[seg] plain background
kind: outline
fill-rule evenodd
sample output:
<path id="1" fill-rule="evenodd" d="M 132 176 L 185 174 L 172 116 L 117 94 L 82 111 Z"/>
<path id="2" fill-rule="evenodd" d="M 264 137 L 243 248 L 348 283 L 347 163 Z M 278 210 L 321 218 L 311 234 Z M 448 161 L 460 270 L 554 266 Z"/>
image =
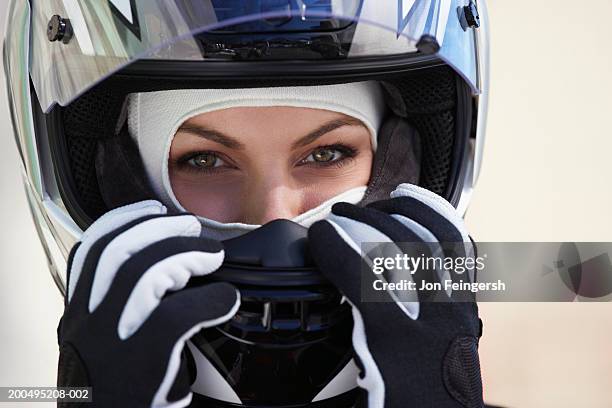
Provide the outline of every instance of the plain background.
<path id="1" fill-rule="evenodd" d="M 612 49 L 611 0 L 600 0 L 578 3 L 572 0 L 540 0 L 527 2 L 491 1 L 489 5 L 492 30 L 492 86 L 488 135 L 482 172 L 467 218 L 471 233 L 480 241 L 612 241 Z M 612 407 L 612 304 L 567 304 L 481 304 L 481 312 L 485 324 L 481 352 L 486 398 L 489 402 L 511 407 Z M 32 223 L 21 183 L 17 155 L 9 122 L 2 79 L 0 83 L 0 199 L 0 386 L 18 385 L 49 386 L 54 384 L 57 357 L 56 326 L 62 309 L 60 297 L 52 281 Z M 0 24 L 4 24 L 7 0 L 0 0 Z"/>

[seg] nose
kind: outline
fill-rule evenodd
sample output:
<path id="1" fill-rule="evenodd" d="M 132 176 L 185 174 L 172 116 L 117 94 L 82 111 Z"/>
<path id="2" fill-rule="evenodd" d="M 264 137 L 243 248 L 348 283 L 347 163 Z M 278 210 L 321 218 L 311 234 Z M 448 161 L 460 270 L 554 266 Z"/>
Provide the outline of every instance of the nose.
<path id="1" fill-rule="evenodd" d="M 300 215 L 302 206 L 302 193 L 297 189 L 292 188 L 288 183 L 282 180 L 268 180 L 263 182 L 252 185 L 247 189 L 247 193 L 242 206 L 242 218 L 245 223 L 262 225 L 277 219 L 290 219 Z"/>

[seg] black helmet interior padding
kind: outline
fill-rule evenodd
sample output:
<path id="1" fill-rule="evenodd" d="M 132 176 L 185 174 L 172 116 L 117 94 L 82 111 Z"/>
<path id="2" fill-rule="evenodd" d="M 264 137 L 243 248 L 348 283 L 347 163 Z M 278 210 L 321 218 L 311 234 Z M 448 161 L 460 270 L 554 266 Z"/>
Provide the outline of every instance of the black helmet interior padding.
<path id="1" fill-rule="evenodd" d="M 408 75 L 402 78 L 388 81 L 383 81 L 383 85 L 390 96 L 388 104 L 395 114 L 405 119 L 416 128 L 422 139 L 422 160 L 421 176 L 419 184 L 437 194 L 444 196 L 451 201 L 448 189 L 454 162 L 464 154 L 459 150 L 466 145 L 454 139 L 461 134 L 461 112 L 459 112 L 457 75 L 448 68 L 444 69 L 417 71 L 416 75 Z M 453 157 L 454 152 L 460 157 Z"/>
<path id="2" fill-rule="evenodd" d="M 137 146 L 129 134 L 125 125 L 118 136 L 100 140 L 98 146 L 95 160 L 97 177 L 101 195 L 106 208 L 113 209 L 128 204 L 148 199 L 155 199 L 156 196 L 149 184 L 147 178 Z"/>
<path id="3" fill-rule="evenodd" d="M 61 175 L 56 174 L 61 193 L 73 218 L 84 228 L 109 209 L 128 202 L 151 197 L 151 190 L 144 181 L 144 172 L 133 143 L 124 126 L 117 134 L 117 124 L 122 113 L 123 103 L 129 93 L 168 89 L 219 88 L 308 85 L 305 81 L 259 80 L 251 83 L 235 82 L 204 81 L 140 78 L 124 76 L 119 73 L 98 85 L 65 107 L 57 106 L 48 114 L 42 114 L 46 120 L 54 163 L 68 163 Z M 405 127 L 413 152 L 405 151 L 420 161 L 407 160 L 401 164 L 399 155 L 392 154 L 385 159 L 394 161 L 395 170 L 407 168 L 413 176 L 402 181 L 412 181 L 452 201 L 457 189 L 461 189 L 457 182 L 464 171 L 466 148 L 471 132 L 472 114 L 469 90 L 463 79 L 448 66 L 441 65 L 397 74 L 387 74 L 381 81 L 387 92 L 387 103 L 396 116 L 405 119 L 405 123 L 389 121 L 389 147 L 381 139 L 381 152 L 395 153 L 390 147 Z M 391 185 L 397 181 L 392 174 L 381 174 L 379 170 L 386 166 L 381 153 L 374 163 L 372 180 L 378 188 L 370 188 L 364 200 L 371 201 L 380 198 L 392 190 Z M 309 85 L 348 82 L 346 80 L 328 81 L 313 81 Z M 412 172 L 411 164 L 421 162 L 420 172 Z M 417 138 L 408 125 L 416 128 Z M 464 103 L 458 103 L 460 97 Z M 418 173 L 418 180 L 413 178 Z"/>

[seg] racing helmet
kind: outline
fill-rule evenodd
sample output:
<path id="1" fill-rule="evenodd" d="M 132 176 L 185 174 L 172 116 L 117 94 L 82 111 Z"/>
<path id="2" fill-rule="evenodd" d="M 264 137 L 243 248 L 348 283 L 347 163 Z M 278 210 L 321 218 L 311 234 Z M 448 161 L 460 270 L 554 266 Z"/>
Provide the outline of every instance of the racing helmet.
<path id="1" fill-rule="evenodd" d="M 372 179 L 365 196 L 372 200 L 386 196 L 400 182 L 413 182 L 441 195 L 464 214 L 479 173 L 485 135 L 488 89 L 488 22 L 485 0 L 250 0 L 50 0 L 42 2 L 11 0 L 3 52 L 10 112 L 21 161 L 26 194 L 53 278 L 64 296 L 66 289 L 66 258 L 84 230 L 106 210 L 150 195 L 137 154 L 125 127 L 126 99 L 130 93 L 178 89 L 215 89 L 326 85 L 371 80 L 381 83 L 390 115 L 385 120 L 389 143 L 376 151 Z M 196 391 L 205 406 L 354 406 L 358 396 L 354 384 L 347 380 L 357 372 L 350 351 L 350 314 L 340 295 L 320 278 L 308 257 L 304 230 L 281 220 L 225 243 L 228 260 L 217 276 L 238 285 L 246 301 L 229 325 L 202 333 L 189 344 L 192 352 L 199 350 L 205 359 L 190 358 L 190 363 L 210 372 L 209 381 Z M 404 131 L 418 134 L 418 168 L 416 178 L 408 180 L 403 168 L 415 162 L 402 156 L 407 150 L 395 146 Z M 272 254 L 263 242 L 286 242 L 284 246 Z M 273 382 L 285 378 L 283 393 Z"/>

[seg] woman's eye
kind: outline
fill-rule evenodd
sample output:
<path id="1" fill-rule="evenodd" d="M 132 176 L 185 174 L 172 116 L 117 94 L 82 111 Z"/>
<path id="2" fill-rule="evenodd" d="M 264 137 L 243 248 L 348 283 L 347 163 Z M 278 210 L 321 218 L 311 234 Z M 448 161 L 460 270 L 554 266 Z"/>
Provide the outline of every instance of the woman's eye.
<path id="1" fill-rule="evenodd" d="M 201 153 L 189 159 L 188 162 L 191 165 L 198 168 L 209 169 L 219 167 L 224 164 L 223 160 L 216 155 L 211 153 Z"/>
<path id="2" fill-rule="evenodd" d="M 332 162 L 341 159 L 344 153 L 337 149 L 333 148 L 318 148 L 311 153 L 304 161 L 306 162 L 325 163 Z"/>

